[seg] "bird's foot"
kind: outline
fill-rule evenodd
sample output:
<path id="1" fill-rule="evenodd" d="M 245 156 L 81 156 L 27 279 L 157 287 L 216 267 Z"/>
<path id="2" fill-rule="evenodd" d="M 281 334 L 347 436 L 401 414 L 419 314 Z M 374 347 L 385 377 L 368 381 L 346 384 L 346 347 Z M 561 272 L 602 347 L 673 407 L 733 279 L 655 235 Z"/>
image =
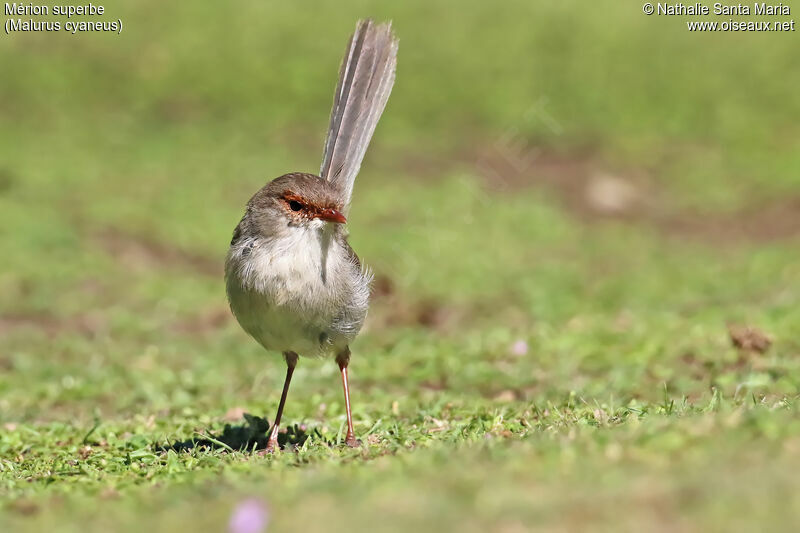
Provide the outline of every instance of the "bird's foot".
<path id="1" fill-rule="evenodd" d="M 271 455 L 276 452 L 280 451 L 280 447 L 277 442 L 277 439 L 274 440 L 270 439 L 265 449 L 257 451 L 259 456 L 264 456 Z"/>
<path id="2" fill-rule="evenodd" d="M 351 434 L 348 434 L 345 439 L 345 443 L 348 447 L 355 448 L 360 447 L 362 443 Z"/>

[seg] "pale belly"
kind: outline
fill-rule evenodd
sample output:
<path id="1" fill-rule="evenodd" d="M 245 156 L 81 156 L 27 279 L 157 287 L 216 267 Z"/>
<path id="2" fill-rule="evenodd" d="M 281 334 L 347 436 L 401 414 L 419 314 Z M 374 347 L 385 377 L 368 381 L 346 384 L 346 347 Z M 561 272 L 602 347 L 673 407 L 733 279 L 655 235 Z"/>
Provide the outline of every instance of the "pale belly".
<path id="1" fill-rule="evenodd" d="M 370 276 L 361 270 L 344 248 L 329 246 L 323 255 L 317 239 L 308 239 L 302 234 L 293 242 L 288 241 L 277 244 L 232 247 L 226 265 L 226 288 L 231 308 L 242 328 L 266 349 L 283 352 L 291 351 L 303 356 L 335 355 L 341 353 L 358 334 L 367 313 Z"/>
<path id="2" fill-rule="evenodd" d="M 290 300 L 281 303 L 277 302 L 267 294 L 245 289 L 235 281 L 228 281 L 228 292 L 231 308 L 242 328 L 266 349 L 282 352 L 291 351 L 303 356 L 317 356 L 334 355 L 343 351 L 355 335 L 350 337 L 335 330 L 336 318 L 332 313 L 314 313 L 305 308 L 299 300 Z"/>

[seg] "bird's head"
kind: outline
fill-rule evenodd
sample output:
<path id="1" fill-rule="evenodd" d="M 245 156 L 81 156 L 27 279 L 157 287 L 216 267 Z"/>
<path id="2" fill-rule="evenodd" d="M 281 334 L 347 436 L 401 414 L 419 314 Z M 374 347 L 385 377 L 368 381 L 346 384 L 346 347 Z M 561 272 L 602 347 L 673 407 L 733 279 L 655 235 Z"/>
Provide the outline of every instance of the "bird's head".
<path id="1" fill-rule="evenodd" d="M 289 227 L 297 227 L 309 229 L 321 229 L 346 223 L 346 219 L 342 211 L 344 207 L 341 202 L 341 194 L 335 186 L 315 175 L 302 173 L 290 173 L 277 178 L 258 191 L 249 201 L 247 211 L 255 230 L 263 234 L 273 234 Z"/>

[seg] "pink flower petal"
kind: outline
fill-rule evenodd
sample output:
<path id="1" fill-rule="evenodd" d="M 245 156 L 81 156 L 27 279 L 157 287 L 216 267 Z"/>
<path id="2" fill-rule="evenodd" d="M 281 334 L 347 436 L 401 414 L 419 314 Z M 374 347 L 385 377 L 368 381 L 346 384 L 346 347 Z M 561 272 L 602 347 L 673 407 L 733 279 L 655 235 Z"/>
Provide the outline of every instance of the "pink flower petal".
<path id="1" fill-rule="evenodd" d="M 267 508 L 261 501 L 254 499 L 249 499 L 243 501 L 237 505 L 232 514 L 229 523 L 229 533 L 262 533 L 267 527 L 269 520 L 269 514 Z"/>
<path id="2" fill-rule="evenodd" d="M 512 355 L 519 356 L 523 356 L 527 354 L 529 348 L 527 342 L 521 339 L 514 341 L 511 347 L 510 351 Z"/>

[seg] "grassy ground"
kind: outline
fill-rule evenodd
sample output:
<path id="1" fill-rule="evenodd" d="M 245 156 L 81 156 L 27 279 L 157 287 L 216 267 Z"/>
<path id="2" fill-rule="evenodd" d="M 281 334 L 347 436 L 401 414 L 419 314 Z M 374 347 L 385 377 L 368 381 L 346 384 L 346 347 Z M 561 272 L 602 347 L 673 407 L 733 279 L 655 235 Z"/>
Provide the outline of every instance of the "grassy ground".
<path id="1" fill-rule="evenodd" d="M 800 517 L 796 471 L 800 464 L 800 330 L 798 242 L 800 235 L 800 101 L 796 34 L 689 34 L 680 18 L 644 17 L 639 6 L 607 2 L 407 3 L 395 9 L 354 0 L 347 6 L 308 8 L 287 3 L 221 9 L 217 4 L 108 3 L 105 10 L 125 23 L 122 35 L 17 35 L 0 37 L 0 488 L 4 530 L 224 530 L 235 505 L 253 496 L 267 505 L 274 531 L 399 530 L 523 531 L 528 530 L 788 530 Z M 299 450 L 266 457 L 221 448 L 162 451 L 176 442 L 222 435 L 226 423 L 243 429 L 242 412 L 272 419 L 279 395 L 284 363 L 246 337 L 228 314 L 220 272 L 226 248 L 245 201 L 264 182 L 286 171 L 317 168 L 340 52 L 356 18 L 366 13 L 394 20 L 401 42 L 398 82 L 357 185 L 350 227 L 353 246 L 378 275 L 369 323 L 353 348 L 352 382 L 356 428 L 362 449 L 340 447 L 344 416 L 337 371 L 332 361 L 300 360 L 285 419 L 310 436 Z M 742 343 L 773 340 L 770 347 L 734 348 L 729 327 Z"/>

